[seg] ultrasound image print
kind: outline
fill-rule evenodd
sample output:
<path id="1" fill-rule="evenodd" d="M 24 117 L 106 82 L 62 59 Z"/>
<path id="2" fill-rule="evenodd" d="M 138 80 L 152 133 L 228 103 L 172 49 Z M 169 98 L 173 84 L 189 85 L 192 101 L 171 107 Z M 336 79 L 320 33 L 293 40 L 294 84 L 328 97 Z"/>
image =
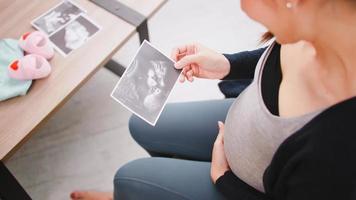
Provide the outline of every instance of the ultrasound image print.
<path id="1" fill-rule="evenodd" d="M 48 34 L 49 35 L 51 35 L 68 23 L 81 14 L 85 12 L 85 11 L 80 8 L 72 2 L 67 0 L 65 0 L 41 16 L 40 16 L 33 21 L 32 24 L 34 27 Z"/>
<path id="2" fill-rule="evenodd" d="M 51 36 L 49 38 L 55 46 L 54 47 L 61 53 L 65 56 L 67 55 L 74 50 L 77 49 L 87 42 L 90 38 L 100 30 L 100 27 L 90 20 L 87 16 L 80 15 L 67 25 L 55 33 Z"/>
<path id="3" fill-rule="evenodd" d="M 144 41 L 133 60 L 112 92 L 111 96 L 125 107 L 150 124 L 155 125 L 180 74 L 180 70 L 176 70 L 174 67 L 174 62 L 152 46 L 149 42 Z"/>

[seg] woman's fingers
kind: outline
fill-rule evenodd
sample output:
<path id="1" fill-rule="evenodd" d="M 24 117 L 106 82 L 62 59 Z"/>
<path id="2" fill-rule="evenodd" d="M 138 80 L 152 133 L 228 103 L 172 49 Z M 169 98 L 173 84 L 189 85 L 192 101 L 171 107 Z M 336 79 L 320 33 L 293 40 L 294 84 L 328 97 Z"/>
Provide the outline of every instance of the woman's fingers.
<path id="1" fill-rule="evenodd" d="M 220 121 L 218 121 L 219 130 L 220 131 L 218 132 L 223 134 L 224 132 L 224 123 Z"/>
<path id="2" fill-rule="evenodd" d="M 186 78 L 186 74 L 185 76 L 186 71 L 187 70 L 183 69 L 180 75 L 179 80 L 181 83 L 184 83 Z"/>
<path id="3" fill-rule="evenodd" d="M 171 58 L 175 61 L 177 62 L 178 61 L 187 54 L 189 46 L 187 45 L 181 45 L 183 46 L 179 46 L 174 48 L 173 49 L 171 53 Z"/>
<path id="4" fill-rule="evenodd" d="M 177 61 L 181 60 L 181 59 L 188 54 L 185 53 L 180 53 L 176 55 L 176 57 Z"/>
<path id="5" fill-rule="evenodd" d="M 190 65 L 185 67 L 184 67 L 182 71 L 182 76 L 180 78 L 180 82 L 184 82 L 185 80 L 185 79 L 191 82 L 195 81 L 194 80 L 194 76 L 198 76 L 195 73 L 194 66 Z"/>
<path id="6" fill-rule="evenodd" d="M 178 61 L 177 56 L 179 53 L 179 49 L 177 48 L 173 48 L 171 54 L 171 59 L 173 59 L 176 63 Z"/>
<path id="7" fill-rule="evenodd" d="M 186 78 L 182 73 L 179 78 L 179 81 L 182 83 L 184 83 Z"/>
<path id="8" fill-rule="evenodd" d="M 187 71 L 186 76 L 188 81 L 193 82 L 194 78 L 193 77 L 194 74 L 193 69 L 189 69 L 191 70 Z"/>
<path id="9" fill-rule="evenodd" d="M 224 123 L 220 121 L 218 121 L 219 133 L 216 140 L 221 143 L 223 144 L 223 139 L 224 141 L 223 137 L 224 139 Z"/>
<path id="10" fill-rule="evenodd" d="M 183 68 L 182 73 L 184 76 L 187 76 L 187 72 L 191 70 L 191 66 L 187 66 Z"/>
<path id="11" fill-rule="evenodd" d="M 179 80 L 182 84 L 187 78 L 188 81 L 193 82 L 194 80 L 193 76 L 195 75 L 192 66 L 199 61 L 200 57 L 196 54 L 196 49 L 195 45 L 185 45 L 174 48 L 171 53 L 171 57 L 175 62 L 176 60 L 175 67 L 177 69 L 182 69 L 182 72 L 180 78 L 179 76 Z"/>
<path id="12" fill-rule="evenodd" d="M 188 55 L 183 58 L 177 63 L 175 64 L 176 68 L 180 68 L 181 67 L 180 65 L 184 66 L 180 69 L 182 69 L 182 75 L 180 76 L 179 81 L 183 83 L 186 80 L 190 81 L 188 82 L 193 82 L 194 80 L 194 76 L 197 76 L 197 74 L 196 74 L 198 69 L 195 69 L 198 67 L 196 63 L 191 63 L 199 60 L 196 55 Z"/>
<path id="13" fill-rule="evenodd" d="M 223 138 L 222 134 L 218 134 L 218 135 L 215 141 L 214 146 L 222 145 L 223 143 Z"/>
<path id="14" fill-rule="evenodd" d="M 180 76 L 179 80 L 182 84 L 185 80 L 186 78 L 187 80 L 187 75 L 186 74 L 189 69 L 190 71 L 190 67 L 189 66 L 184 68 L 183 69 Z"/>
<path id="15" fill-rule="evenodd" d="M 175 68 L 178 69 L 183 69 L 183 68 L 192 64 L 194 64 L 199 63 L 200 59 L 200 56 L 196 54 L 192 55 L 187 55 L 185 56 L 176 63 L 175 64 Z"/>

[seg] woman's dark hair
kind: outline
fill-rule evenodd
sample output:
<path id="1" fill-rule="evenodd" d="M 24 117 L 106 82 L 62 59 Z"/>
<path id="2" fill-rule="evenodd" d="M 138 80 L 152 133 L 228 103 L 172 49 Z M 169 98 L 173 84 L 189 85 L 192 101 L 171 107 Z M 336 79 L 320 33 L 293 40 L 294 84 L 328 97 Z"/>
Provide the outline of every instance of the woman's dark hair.
<path id="1" fill-rule="evenodd" d="M 271 32 L 267 31 L 269 32 L 264 33 L 261 38 L 260 40 L 260 44 L 261 42 L 262 44 L 267 42 L 273 38 L 274 36 Z"/>

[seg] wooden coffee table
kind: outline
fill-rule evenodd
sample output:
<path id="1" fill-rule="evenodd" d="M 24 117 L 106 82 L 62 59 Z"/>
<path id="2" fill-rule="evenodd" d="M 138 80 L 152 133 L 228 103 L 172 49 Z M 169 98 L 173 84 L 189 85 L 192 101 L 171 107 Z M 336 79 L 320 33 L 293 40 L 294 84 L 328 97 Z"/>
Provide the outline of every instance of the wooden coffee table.
<path id="1" fill-rule="evenodd" d="M 107 67 L 118 74 L 122 73 L 122 66 L 110 60 L 113 55 L 137 30 L 140 35 L 140 40 L 149 39 L 148 34 L 147 21 L 167 0 L 119 0 L 126 13 L 119 15 L 113 14 L 93 1 L 83 0 L 74 0 L 87 11 L 90 18 L 91 18 L 103 28 L 83 46 L 73 52 L 69 56 L 64 57 L 57 53 L 51 61 L 53 68 L 51 75 L 46 79 L 34 81 L 27 95 L 21 97 L 17 97 L 0 103 L 0 160 L 5 161 L 9 157 L 25 142 L 29 139 L 34 132 L 53 114 L 101 67 L 107 64 Z M 30 25 L 30 21 L 60 2 L 60 0 L 15 0 L 0 0 L 0 19 L 2 19 L 0 25 L 0 38 L 19 38 L 23 33 L 34 30 Z M 0 161 L 0 200 L 24 200 L 31 199 L 29 196 L 2 162 Z M 141 16 L 138 24 L 133 23 L 129 18 L 133 16 Z M 103 3 L 108 0 L 102 0 Z"/>

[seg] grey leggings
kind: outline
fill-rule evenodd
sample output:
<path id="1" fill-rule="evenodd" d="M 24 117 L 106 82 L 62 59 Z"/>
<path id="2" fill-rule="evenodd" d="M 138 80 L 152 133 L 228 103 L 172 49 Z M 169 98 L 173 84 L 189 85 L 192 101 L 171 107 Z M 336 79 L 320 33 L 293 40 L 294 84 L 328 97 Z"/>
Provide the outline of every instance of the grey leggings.
<path id="1" fill-rule="evenodd" d="M 197 102 L 168 104 L 162 114 L 155 127 L 150 126 L 135 116 L 132 116 L 129 123 L 129 127 L 133 138 L 145 149 L 152 155 L 156 156 L 158 155 L 166 157 L 158 157 L 138 159 L 127 164 L 118 170 L 114 179 L 114 200 L 176 200 L 180 199 L 201 200 L 220 200 L 224 199 L 215 187 L 210 178 L 210 163 L 213 144 L 218 132 L 218 128 L 217 121 L 224 121 L 228 110 L 233 101 L 232 99 L 226 99 L 224 100 L 218 100 Z"/>

